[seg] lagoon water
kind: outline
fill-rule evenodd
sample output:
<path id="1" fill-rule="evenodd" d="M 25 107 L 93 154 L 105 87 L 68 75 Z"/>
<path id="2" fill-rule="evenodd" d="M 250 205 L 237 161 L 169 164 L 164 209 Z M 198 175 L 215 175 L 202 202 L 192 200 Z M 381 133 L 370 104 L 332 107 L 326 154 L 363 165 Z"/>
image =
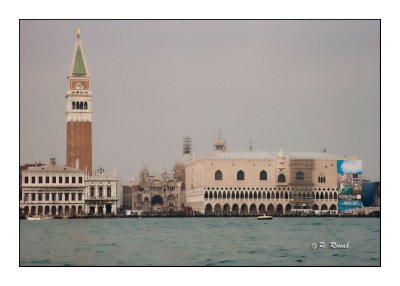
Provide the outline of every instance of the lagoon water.
<path id="1" fill-rule="evenodd" d="M 205 218 L 156 218 L 80 219 L 33 221 L 20 221 L 20 266 L 27 266 L 380 266 L 380 220 L 376 218 L 341 218 L 331 217 L 317 218 L 277 217 L 270 221 L 258 221 L 254 218 L 229 217 Z M 330 241 L 348 245 L 348 249 L 333 249 L 329 247 Z M 325 248 L 312 249 L 311 244 L 316 243 L 321 246 L 320 242 L 325 242 Z"/>

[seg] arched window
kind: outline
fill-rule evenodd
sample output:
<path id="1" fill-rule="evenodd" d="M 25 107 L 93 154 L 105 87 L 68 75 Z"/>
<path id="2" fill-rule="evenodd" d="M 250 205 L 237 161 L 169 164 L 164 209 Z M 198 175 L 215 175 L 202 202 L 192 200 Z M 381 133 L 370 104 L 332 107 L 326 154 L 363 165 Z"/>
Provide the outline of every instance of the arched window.
<path id="1" fill-rule="evenodd" d="M 305 180 L 304 179 L 304 173 L 300 171 L 296 173 L 296 180 L 301 181 Z"/>
<path id="2" fill-rule="evenodd" d="M 111 187 L 107 187 L 107 197 L 111 197 Z"/>
<path id="3" fill-rule="evenodd" d="M 245 179 L 245 175 L 243 171 L 241 170 L 237 172 L 237 180 L 244 180 Z"/>
<path id="4" fill-rule="evenodd" d="M 285 183 L 286 179 L 284 174 L 280 174 L 278 177 L 278 183 Z"/>
<path id="5" fill-rule="evenodd" d="M 318 176 L 318 183 L 321 183 L 321 176 Z"/>
<path id="6" fill-rule="evenodd" d="M 86 108 L 88 107 L 87 102 L 84 102 L 84 109 L 88 109 Z"/>
<path id="7" fill-rule="evenodd" d="M 223 179 L 223 175 L 221 171 L 219 170 L 218 169 L 215 173 L 215 180 L 222 180 Z"/>
<path id="8" fill-rule="evenodd" d="M 267 180 L 267 172 L 264 170 L 260 172 L 260 180 Z"/>
<path id="9" fill-rule="evenodd" d="M 83 109 L 83 102 L 80 102 L 80 109 Z"/>
<path id="10" fill-rule="evenodd" d="M 75 102 L 73 100 L 72 105 L 72 109 L 75 109 Z"/>
<path id="11" fill-rule="evenodd" d="M 103 187 L 99 187 L 99 192 L 98 190 L 99 196 L 99 197 L 103 197 Z"/>
<path id="12" fill-rule="evenodd" d="M 79 102 L 76 102 L 75 108 L 78 109 L 79 109 Z"/>
<path id="13" fill-rule="evenodd" d="M 206 191 L 204 195 L 204 198 L 207 199 L 208 199 L 208 192 Z"/>
<path id="14" fill-rule="evenodd" d="M 212 199 L 213 197 L 213 195 L 212 190 L 209 195 L 209 198 Z"/>

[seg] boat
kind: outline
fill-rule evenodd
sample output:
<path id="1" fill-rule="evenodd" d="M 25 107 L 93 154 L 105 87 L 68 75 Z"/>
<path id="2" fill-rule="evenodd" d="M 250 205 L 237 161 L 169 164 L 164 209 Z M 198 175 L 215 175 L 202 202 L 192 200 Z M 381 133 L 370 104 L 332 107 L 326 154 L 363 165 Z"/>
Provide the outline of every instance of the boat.
<path id="1" fill-rule="evenodd" d="M 25 218 L 28 220 L 36 221 L 39 220 L 46 220 L 53 219 L 53 217 L 51 216 L 41 216 L 37 215 L 35 216 L 29 216 Z"/>
<path id="2" fill-rule="evenodd" d="M 257 216 L 257 220 L 271 220 L 274 218 L 271 216 L 267 215 L 263 215 L 261 216 Z"/>

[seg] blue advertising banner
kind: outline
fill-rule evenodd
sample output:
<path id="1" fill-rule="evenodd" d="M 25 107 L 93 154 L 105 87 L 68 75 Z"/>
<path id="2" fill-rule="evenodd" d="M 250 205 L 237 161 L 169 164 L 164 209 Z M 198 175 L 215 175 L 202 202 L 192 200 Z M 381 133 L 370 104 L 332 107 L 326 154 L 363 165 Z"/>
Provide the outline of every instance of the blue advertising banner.
<path id="1" fill-rule="evenodd" d="M 338 211 L 343 211 L 351 209 L 363 207 L 362 198 L 362 160 L 337 160 L 338 186 L 339 190 L 338 207 Z"/>

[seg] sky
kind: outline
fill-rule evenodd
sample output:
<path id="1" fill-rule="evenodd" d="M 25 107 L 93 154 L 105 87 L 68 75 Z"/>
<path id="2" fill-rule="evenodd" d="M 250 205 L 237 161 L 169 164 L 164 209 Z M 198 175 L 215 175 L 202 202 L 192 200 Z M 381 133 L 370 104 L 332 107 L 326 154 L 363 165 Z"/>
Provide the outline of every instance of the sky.
<path id="1" fill-rule="evenodd" d="M 65 164 L 66 132 L 65 97 L 78 26 L 81 31 L 81 39 L 91 79 L 91 89 L 93 93 L 93 169 L 101 167 L 111 174 L 115 169 L 125 185 L 146 164 L 154 174 L 171 169 L 182 153 L 182 141 L 185 136 L 192 137 L 192 149 L 196 155 L 210 152 L 220 129 L 230 151 L 249 150 L 250 140 L 254 151 L 278 152 L 280 147 L 287 152 L 318 152 L 325 147 L 328 153 L 360 157 L 365 178 L 380 181 L 380 22 L 375 20 L 271 21 L 244 20 L 234 21 L 170 21 L 135 21 L 21 20 L 20 25 L 20 164 L 36 162 L 48 162 L 51 154 L 55 155 L 58 164 Z"/>

